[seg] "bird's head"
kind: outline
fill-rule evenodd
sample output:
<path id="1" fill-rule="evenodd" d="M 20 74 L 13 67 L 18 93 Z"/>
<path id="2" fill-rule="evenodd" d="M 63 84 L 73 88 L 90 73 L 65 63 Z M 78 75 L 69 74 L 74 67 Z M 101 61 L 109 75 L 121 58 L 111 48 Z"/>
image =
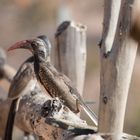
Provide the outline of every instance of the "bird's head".
<path id="1" fill-rule="evenodd" d="M 34 56 L 35 57 L 39 60 L 43 61 L 44 59 L 45 61 L 50 58 L 51 45 L 49 41 L 46 36 L 42 35 L 43 36 L 38 36 L 37 38 L 33 39 L 20 41 L 11 46 L 8 50 L 9 51 L 16 49 L 26 49 L 30 51 L 31 51 Z"/>

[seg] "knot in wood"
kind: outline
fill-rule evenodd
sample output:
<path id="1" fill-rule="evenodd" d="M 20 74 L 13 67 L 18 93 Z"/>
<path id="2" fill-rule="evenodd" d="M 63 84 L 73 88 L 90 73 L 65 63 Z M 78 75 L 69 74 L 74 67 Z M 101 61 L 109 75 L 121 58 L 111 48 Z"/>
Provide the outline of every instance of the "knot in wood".
<path id="1" fill-rule="evenodd" d="M 107 96 L 104 96 L 103 99 L 103 103 L 106 104 L 107 104 L 108 100 Z"/>
<path id="2" fill-rule="evenodd" d="M 111 51 L 109 51 L 103 54 L 104 58 L 106 58 L 110 55 Z"/>
<path id="3" fill-rule="evenodd" d="M 43 105 L 41 109 L 42 110 L 41 113 L 43 117 L 45 117 L 52 116 L 54 113 L 59 112 L 59 111 L 62 107 L 62 102 L 61 104 L 60 100 L 55 99 L 53 100 L 47 100 Z"/>
<path id="4" fill-rule="evenodd" d="M 47 100 L 43 105 L 41 109 L 42 110 L 41 113 L 43 117 L 48 117 L 46 116 L 50 113 L 48 112 L 51 112 L 52 107 L 51 109 L 51 102 L 52 104 L 51 100 Z"/>

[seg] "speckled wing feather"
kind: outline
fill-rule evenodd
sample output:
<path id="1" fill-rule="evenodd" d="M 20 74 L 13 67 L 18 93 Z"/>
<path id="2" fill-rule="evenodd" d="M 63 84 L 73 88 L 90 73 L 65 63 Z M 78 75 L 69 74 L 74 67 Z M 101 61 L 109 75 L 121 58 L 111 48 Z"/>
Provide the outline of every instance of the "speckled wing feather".
<path id="1" fill-rule="evenodd" d="M 69 87 L 69 88 L 71 92 L 69 93 L 77 99 L 77 101 L 85 111 L 91 119 L 95 124 L 97 127 L 98 122 L 98 118 L 96 114 L 95 115 L 94 111 L 92 111 L 90 107 L 87 106 L 82 97 L 79 93 L 78 91 L 74 86 L 69 78 L 63 74 L 60 75 L 60 76 L 68 87 Z"/>
<path id="2" fill-rule="evenodd" d="M 41 83 L 45 88 L 49 94 L 53 97 L 59 97 L 64 103 L 66 105 L 73 111 L 76 112 L 78 112 L 76 102 L 76 98 L 75 98 L 70 94 L 71 90 L 65 83 L 62 77 L 52 65 L 48 62 L 49 63 L 40 63 L 39 68 L 39 73 L 38 71 L 40 81 Z"/>
<path id="3" fill-rule="evenodd" d="M 64 102 L 64 104 L 68 106 L 72 111 L 77 112 L 79 111 L 78 104 L 76 103 L 78 103 L 82 106 L 85 111 L 94 122 L 97 126 L 97 117 L 95 113 L 85 104 L 83 99 L 68 77 L 62 74 L 60 74 L 49 62 L 47 63 L 40 63 L 39 68 L 39 73 L 40 81 L 44 86 L 45 88 L 52 97 L 57 97 L 61 98 Z"/>

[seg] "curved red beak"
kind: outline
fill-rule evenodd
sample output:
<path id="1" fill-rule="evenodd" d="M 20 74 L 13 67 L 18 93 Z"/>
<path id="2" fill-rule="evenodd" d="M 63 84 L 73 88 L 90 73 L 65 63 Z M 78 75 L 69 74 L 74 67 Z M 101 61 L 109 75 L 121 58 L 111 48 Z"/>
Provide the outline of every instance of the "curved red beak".
<path id="1" fill-rule="evenodd" d="M 22 40 L 24 41 L 20 41 L 14 44 L 10 47 L 9 47 L 7 51 L 10 51 L 16 49 L 21 49 L 21 48 L 25 49 L 29 49 L 31 52 L 32 48 L 31 44 L 33 40 Z"/>

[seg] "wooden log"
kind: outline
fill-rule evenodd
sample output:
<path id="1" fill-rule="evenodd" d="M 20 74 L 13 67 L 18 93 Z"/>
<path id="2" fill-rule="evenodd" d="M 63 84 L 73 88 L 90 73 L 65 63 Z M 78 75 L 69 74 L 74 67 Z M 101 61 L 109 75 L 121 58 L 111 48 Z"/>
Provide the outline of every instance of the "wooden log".
<path id="1" fill-rule="evenodd" d="M 58 27 L 55 38 L 56 38 L 56 45 L 53 49 L 54 57 L 53 59 L 55 67 L 69 77 L 77 88 L 81 95 L 83 92 L 85 75 L 86 61 L 86 28 L 84 25 L 70 21 L 65 21 Z"/>
<path id="2" fill-rule="evenodd" d="M 22 97 L 18 111 L 16 115 L 15 124 L 22 130 L 29 133 L 33 133 L 40 137 L 44 140 L 61 140 L 65 138 L 66 138 L 66 134 L 68 137 L 68 133 L 73 134 L 71 133 L 77 134 L 75 133 L 79 132 L 83 134 L 88 133 L 94 133 L 96 130 L 96 128 L 87 125 L 87 123 L 83 120 L 82 120 L 65 106 L 63 104 L 58 98 L 52 99 L 46 94 L 41 91 L 40 89 L 37 89 L 32 92 L 27 93 L 27 94 Z M 5 101 L 0 103 L 1 108 L 0 109 L 5 114 L 8 109 L 8 105 L 9 107 L 8 101 Z M 0 119 L 0 124 L 1 124 L 4 119 Z M 3 118 L 3 114 L 0 114 L 0 118 Z M 66 129 L 63 131 L 63 136 L 62 133 L 62 129 Z M 64 131 L 68 130 L 67 132 Z"/>
<path id="3" fill-rule="evenodd" d="M 101 61 L 100 84 L 100 96 L 99 119 L 99 132 L 104 133 L 121 133 L 123 130 L 124 118 L 125 112 L 128 93 L 129 88 L 133 69 L 136 54 L 137 48 L 137 43 L 129 36 L 131 16 L 131 6 L 133 1 L 129 0 L 107 0 L 109 1 L 105 1 L 104 14 L 104 24 L 101 44 L 100 55 Z M 112 139 L 119 139 L 116 137 Z M 114 29 L 114 32 L 110 31 Z M 113 32 L 114 33 L 109 33 L 109 32 Z M 112 27 L 115 26 L 117 27 Z"/>
<path id="4" fill-rule="evenodd" d="M 111 140 L 112 138 L 113 137 L 117 137 L 117 135 L 120 135 L 120 139 L 118 140 L 140 140 L 140 137 L 135 136 L 124 133 L 117 134 L 111 133 L 99 133 L 95 134 L 89 135 L 84 135 L 76 136 L 72 138 L 72 137 L 69 139 L 67 140 Z"/>
<path id="5" fill-rule="evenodd" d="M 20 104 L 20 108 L 16 116 L 16 125 L 23 130 L 27 132 L 34 133 L 40 137 L 40 140 L 57 140 L 61 139 L 66 140 L 89 140 L 93 139 L 98 140 L 110 140 L 113 136 L 120 135 L 120 140 L 140 140 L 140 138 L 136 136 L 131 135 L 124 133 L 117 133 L 119 134 L 114 133 L 93 133 L 97 131 L 94 127 L 91 127 L 86 124 L 86 122 L 80 119 L 67 108 L 68 107 L 65 108 L 58 99 L 50 99 L 42 92 L 33 92 L 35 93 L 30 93 L 24 96 Z M 0 106 L 0 111 L 5 111 L 2 113 L 6 113 L 9 107 L 9 101 L 5 101 L 0 103 L 1 107 Z M 4 114 L 0 113 L 0 124 L 2 124 L 3 120 L 3 115 Z M 65 129 L 65 135 L 60 135 L 61 129 L 61 128 Z M 89 134 L 88 132 L 92 132 L 93 134 Z M 59 128 L 56 127 L 61 127 Z"/>

